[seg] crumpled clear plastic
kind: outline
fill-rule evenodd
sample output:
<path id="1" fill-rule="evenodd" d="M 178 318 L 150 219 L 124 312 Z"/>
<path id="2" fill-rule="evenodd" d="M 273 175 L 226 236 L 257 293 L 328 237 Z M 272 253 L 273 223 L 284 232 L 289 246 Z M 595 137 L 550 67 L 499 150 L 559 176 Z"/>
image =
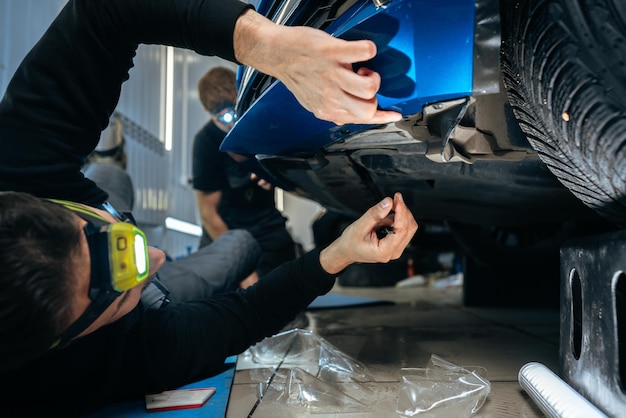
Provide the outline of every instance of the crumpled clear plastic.
<path id="1" fill-rule="evenodd" d="M 287 405 L 295 415 L 294 409 L 313 414 L 330 413 L 340 414 L 362 412 L 369 410 L 376 401 L 376 393 L 367 384 L 375 381 L 374 377 L 363 364 L 345 354 L 311 331 L 298 329 L 293 329 L 266 339 L 252 347 L 248 351 L 254 363 L 280 366 L 274 370 L 258 369 L 251 375 L 253 379 L 265 383 L 260 386 L 259 394 L 261 399 L 260 408 L 266 410 Z"/>
<path id="2" fill-rule="evenodd" d="M 491 385 L 487 378 L 486 368 L 480 367 L 463 367 L 457 366 L 434 354 L 431 357 L 431 367 L 423 368 L 404 368 L 400 370 L 401 380 L 398 396 L 398 402 L 396 412 L 402 417 L 413 417 L 418 416 L 422 418 L 449 417 L 467 418 L 476 413 L 484 403 L 491 389 Z"/>
<path id="3" fill-rule="evenodd" d="M 490 391 L 490 384 L 486 377 L 486 370 L 481 367 L 459 367 L 433 354 L 427 368 L 400 368 L 401 381 L 396 391 L 389 392 L 382 389 L 390 386 L 377 382 L 366 366 L 342 352 L 311 331 L 296 328 L 273 336 L 249 348 L 245 354 L 254 364 L 265 366 L 250 370 L 250 379 L 258 384 L 258 402 L 254 415 L 263 418 L 296 418 L 317 417 L 362 418 L 415 417 L 424 418 L 445 417 L 466 418 L 476 413 L 483 404 Z"/>

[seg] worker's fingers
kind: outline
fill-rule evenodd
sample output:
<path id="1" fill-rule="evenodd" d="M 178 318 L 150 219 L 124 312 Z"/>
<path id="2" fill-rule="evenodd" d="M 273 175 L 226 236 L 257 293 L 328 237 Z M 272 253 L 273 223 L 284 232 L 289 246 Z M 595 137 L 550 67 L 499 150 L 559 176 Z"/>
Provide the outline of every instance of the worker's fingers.
<path id="1" fill-rule="evenodd" d="M 391 225 L 393 233 L 386 235 L 379 239 L 379 245 L 385 254 L 389 255 L 390 259 L 398 259 L 402 254 L 405 248 L 410 242 L 418 228 L 418 226 L 411 212 L 403 200 L 401 193 L 395 193 L 393 201 L 393 219 Z"/>
<path id="2" fill-rule="evenodd" d="M 393 207 L 393 200 L 389 197 L 387 197 L 382 200 L 376 205 L 371 207 L 357 222 L 359 222 L 361 228 L 369 230 L 374 229 L 378 226 L 385 224 L 390 224 L 387 222 L 383 222 L 390 214 Z"/>
<path id="3" fill-rule="evenodd" d="M 317 117 L 323 119 L 331 121 L 338 125 L 349 123 L 382 124 L 399 121 L 403 117 L 399 112 L 378 109 L 378 100 L 376 95 L 380 87 L 381 81 L 380 75 L 376 72 L 363 67 L 354 73 L 351 64 L 345 64 L 337 69 L 333 82 L 328 86 L 328 90 L 322 95 L 325 99 L 322 107 L 313 110 Z"/>
<path id="4" fill-rule="evenodd" d="M 377 204 L 371 207 L 364 214 L 345 229 L 340 237 L 320 253 L 320 263 L 325 270 L 330 273 L 337 273 L 349 265 L 356 262 L 373 263 L 387 262 L 393 259 L 399 258 L 417 230 L 417 224 L 412 214 L 404 202 L 400 193 L 396 193 L 393 199 L 386 197 Z M 378 232 L 382 226 L 391 226 L 393 231 L 379 238 Z"/>
<path id="5" fill-rule="evenodd" d="M 350 64 L 360 62 L 365 62 L 370 60 L 376 56 L 377 50 L 375 43 L 370 40 L 356 40 L 350 41 L 338 39 L 332 46 L 332 49 L 327 50 L 332 56 L 330 57 L 341 62 Z"/>

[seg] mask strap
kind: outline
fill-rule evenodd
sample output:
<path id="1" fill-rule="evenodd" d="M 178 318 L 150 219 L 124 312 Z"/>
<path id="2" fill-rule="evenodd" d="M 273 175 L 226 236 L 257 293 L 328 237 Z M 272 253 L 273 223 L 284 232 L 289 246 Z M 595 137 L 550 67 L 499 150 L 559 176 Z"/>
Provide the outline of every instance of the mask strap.
<path id="1" fill-rule="evenodd" d="M 92 211 L 77 203 L 69 201 L 54 199 L 44 199 L 46 200 L 60 205 L 70 210 L 75 213 L 82 218 L 95 224 L 95 226 L 99 227 L 110 224 L 106 219 L 97 213 Z"/>

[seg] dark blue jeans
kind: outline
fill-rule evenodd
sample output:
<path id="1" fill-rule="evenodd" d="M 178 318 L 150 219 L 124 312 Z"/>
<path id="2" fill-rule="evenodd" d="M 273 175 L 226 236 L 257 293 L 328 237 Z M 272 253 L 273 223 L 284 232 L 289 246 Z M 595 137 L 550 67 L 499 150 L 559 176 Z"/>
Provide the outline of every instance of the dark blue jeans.
<path id="1" fill-rule="evenodd" d="M 231 291 L 238 288 L 240 282 L 253 272 L 258 266 L 261 256 L 260 248 L 256 241 L 247 230 L 236 229 L 228 231 L 212 243 L 183 258 L 168 262 L 162 266 L 158 273 L 160 281 L 168 288 L 170 304 L 197 299 L 203 299 L 215 294 Z"/>
<path id="2" fill-rule="evenodd" d="M 265 275 L 275 268 L 284 263 L 295 259 L 297 255 L 296 252 L 296 244 L 284 225 L 273 228 L 266 228 L 264 233 L 255 237 L 260 248 L 261 252 L 261 258 L 257 270 L 260 277 Z M 213 241 L 204 228 L 199 245 L 200 250 L 208 245 L 212 245 Z"/>

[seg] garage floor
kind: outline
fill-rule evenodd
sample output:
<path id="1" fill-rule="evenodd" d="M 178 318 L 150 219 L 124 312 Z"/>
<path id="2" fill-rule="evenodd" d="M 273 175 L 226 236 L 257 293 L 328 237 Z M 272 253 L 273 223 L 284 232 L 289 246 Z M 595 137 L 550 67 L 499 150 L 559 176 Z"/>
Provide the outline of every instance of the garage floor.
<path id="1" fill-rule="evenodd" d="M 465 308 L 461 301 L 461 285 L 443 288 L 427 287 L 342 287 L 337 285 L 331 293 L 379 299 L 395 303 L 389 304 L 314 310 L 308 311 L 296 327 L 311 330 L 342 352 L 365 365 L 375 377 L 376 394 L 379 398 L 372 412 L 322 414 L 314 417 L 395 417 L 394 409 L 400 380 L 399 372 L 402 367 L 425 368 L 433 354 L 459 366 L 484 366 L 487 370 L 492 391 L 475 417 L 544 417 L 542 413 L 518 383 L 518 372 L 524 364 L 533 361 L 542 363 L 555 372 L 558 370 L 559 314 L 558 309 L 519 308 Z M 261 386 L 255 378 L 249 356 L 240 354 L 227 412 L 227 418 L 258 417 L 272 416 L 272 418 L 309 416 L 296 409 L 282 408 L 276 404 L 268 414 L 257 401 Z"/>

